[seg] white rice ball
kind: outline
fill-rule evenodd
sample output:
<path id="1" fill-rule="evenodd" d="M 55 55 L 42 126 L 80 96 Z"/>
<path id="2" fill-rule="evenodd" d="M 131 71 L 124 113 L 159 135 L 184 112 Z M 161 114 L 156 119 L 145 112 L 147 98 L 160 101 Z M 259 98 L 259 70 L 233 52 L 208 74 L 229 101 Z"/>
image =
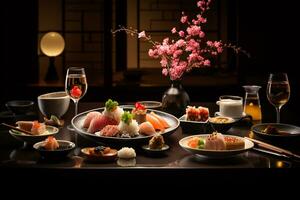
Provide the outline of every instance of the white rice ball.
<path id="1" fill-rule="evenodd" d="M 132 148 L 124 147 L 118 151 L 118 157 L 124 159 L 129 159 L 134 158 L 136 157 L 136 153 L 134 149 Z"/>
<path id="2" fill-rule="evenodd" d="M 127 124 L 122 121 L 119 123 L 118 128 L 122 134 L 127 134 L 131 137 L 133 137 L 139 135 L 139 127 L 137 122 L 135 121 L 137 120 L 132 120 L 130 124 Z"/>

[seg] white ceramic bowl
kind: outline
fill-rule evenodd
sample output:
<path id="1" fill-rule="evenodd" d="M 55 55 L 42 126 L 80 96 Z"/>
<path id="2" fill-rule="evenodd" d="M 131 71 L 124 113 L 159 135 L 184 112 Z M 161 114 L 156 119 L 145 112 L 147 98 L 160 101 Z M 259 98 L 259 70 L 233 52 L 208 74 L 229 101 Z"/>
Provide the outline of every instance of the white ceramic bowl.
<path id="1" fill-rule="evenodd" d="M 61 92 L 57 92 L 49 93 L 38 96 L 38 105 L 39 109 L 43 115 L 48 117 L 49 119 L 51 115 L 55 115 L 56 117 L 61 118 L 67 111 L 69 107 L 70 102 L 70 98 L 67 94 L 66 92 L 62 91 Z"/>

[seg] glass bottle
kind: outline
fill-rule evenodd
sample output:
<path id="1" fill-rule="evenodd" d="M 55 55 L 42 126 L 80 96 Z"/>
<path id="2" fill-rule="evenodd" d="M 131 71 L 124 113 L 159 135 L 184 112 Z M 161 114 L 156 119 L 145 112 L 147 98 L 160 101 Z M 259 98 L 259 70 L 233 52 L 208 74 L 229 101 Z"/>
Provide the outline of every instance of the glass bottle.
<path id="1" fill-rule="evenodd" d="M 259 94 L 258 92 L 261 87 L 262 86 L 252 85 L 247 85 L 242 87 L 244 88 L 246 93 L 245 96 L 244 107 L 244 111 L 246 114 L 251 116 L 253 121 L 260 122 L 262 119 L 261 105 L 260 104 Z"/>

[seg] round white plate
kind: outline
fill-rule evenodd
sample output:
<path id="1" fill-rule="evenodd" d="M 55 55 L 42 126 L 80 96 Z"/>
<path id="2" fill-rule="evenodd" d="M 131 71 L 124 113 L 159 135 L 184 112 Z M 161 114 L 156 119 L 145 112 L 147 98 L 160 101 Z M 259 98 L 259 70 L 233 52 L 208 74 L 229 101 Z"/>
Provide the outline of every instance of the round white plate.
<path id="1" fill-rule="evenodd" d="M 198 135 L 194 135 L 190 136 L 184 138 L 179 141 L 180 146 L 186 150 L 187 151 L 196 155 L 197 155 L 214 158 L 224 158 L 234 156 L 247 151 L 252 148 L 253 148 L 254 144 L 252 141 L 248 140 L 238 136 L 231 135 L 227 135 L 224 137 L 233 137 L 238 138 L 244 140 L 245 144 L 244 148 L 240 149 L 230 150 L 212 150 L 200 149 L 192 148 L 187 145 L 188 142 L 191 138 L 196 137 L 205 138 L 209 136 L 211 134 L 202 134 Z"/>

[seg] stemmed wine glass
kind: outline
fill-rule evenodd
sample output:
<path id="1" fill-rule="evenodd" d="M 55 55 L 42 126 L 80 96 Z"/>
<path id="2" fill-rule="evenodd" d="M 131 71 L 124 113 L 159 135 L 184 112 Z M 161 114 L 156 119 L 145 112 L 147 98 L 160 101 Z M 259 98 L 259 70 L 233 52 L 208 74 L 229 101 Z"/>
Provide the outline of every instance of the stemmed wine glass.
<path id="1" fill-rule="evenodd" d="M 290 87 L 287 74 L 285 73 L 277 73 L 273 74 L 270 74 L 269 77 L 267 88 L 267 97 L 270 103 L 276 108 L 277 118 L 276 122 L 279 123 L 280 123 L 280 110 L 282 106 L 288 102 L 290 95 Z"/>
<path id="2" fill-rule="evenodd" d="M 80 99 L 84 96 L 87 90 L 87 82 L 84 68 L 76 67 L 72 67 L 68 68 L 65 81 L 65 90 L 66 92 L 70 97 L 73 101 L 75 105 L 75 115 L 79 114 L 78 113 L 78 103 Z M 69 130 L 74 130 L 74 126 L 70 125 L 68 127 Z"/>

